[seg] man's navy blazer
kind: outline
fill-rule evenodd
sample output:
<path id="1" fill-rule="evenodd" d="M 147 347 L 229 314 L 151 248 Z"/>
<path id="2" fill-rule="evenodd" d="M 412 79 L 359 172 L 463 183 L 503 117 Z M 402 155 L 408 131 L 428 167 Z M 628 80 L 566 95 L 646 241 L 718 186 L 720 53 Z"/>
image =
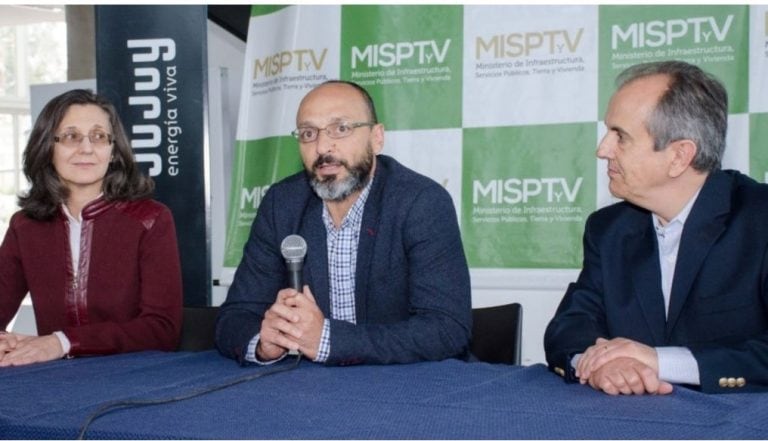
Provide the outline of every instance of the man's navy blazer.
<path id="1" fill-rule="evenodd" d="M 666 321 L 657 240 L 650 212 L 626 202 L 620 202 L 595 212 L 588 218 L 584 236 L 584 263 L 578 280 L 570 285 L 545 334 L 545 349 L 549 367 L 560 373 L 572 371 L 568 367 L 570 355 L 582 352 L 599 337 L 609 338 L 624 337 L 655 347 L 682 346 L 689 348 L 697 361 L 700 374 L 700 390 L 710 393 L 736 391 L 768 391 L 768 185 L 760 184 L 736 171 L 716 171 L 707 178 L 684 225 L 673 279 L 668 316 Z M 744 387 L 735 387 L 726 380 L 738 378 Z"/>
<path id="2" fill-rule="evenodd" d="M 382 363 L 402 363 L 465 356 L 471 332 L 471 297 L 469 272 L 461 240 L 455 209 L 447 191 L 435 182 L 406 168 L 390 157 L 378 155 L 371 189 L 365 204 L 359 240 L 355 281 L 355 307 L 357 324 L 331 319 L 329 364 Z M 217 347 L 225 355 L 242 362 L 248 342 L 259 332 L 264 312 L 274 303 L 278 291 L 288 286 L 287 268 L 280 250 L 281 241 L 288 235 L 298 234 L 306 240 L 308 247 L 303 269 L 304 284 L 308 285 L 325 317 L 330 318 L 330 285 L 328 271 L 326 228 L 322 219 L 323 202 L 310 187 L 306 173 L 300 172 L 272 186 L 262 200 L 226 301 L 221 307 L 216 332 Z"/>

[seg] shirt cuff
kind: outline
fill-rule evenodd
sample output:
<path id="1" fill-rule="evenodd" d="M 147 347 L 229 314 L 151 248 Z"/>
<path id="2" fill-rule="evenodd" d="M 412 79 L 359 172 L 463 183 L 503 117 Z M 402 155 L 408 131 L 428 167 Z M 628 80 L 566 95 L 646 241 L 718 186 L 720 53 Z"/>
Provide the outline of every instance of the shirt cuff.
<path id="1" fill-rule="evenodd" d="M 580 359 L 583 354 L 584 353 L 577 353 L 572 356 L 570 360 L 570 367 L 575 370 L 575 369 L 578 364 L 579 359 Z"/>
<path id="2" fill-rule="evenodd" d="M 269 365 L 277 362 L 281 360 L 287 356 L 287 352 L 282 355 L 276 359 L 272 360 L 264 361 L 259 360 L 256 355 L 256 350 L 258 343 L 260 339 L 260 333 L 254 336 L 249 342 L 245 356 L 245 360 L 254 363 L 261 365 Z"/>
<path id="3" fill-rule="evenodd" d="M 320 363 L 326 362 L 329 357 L 330 351 L 330 319 L 324 319 L 324 322 L 321 337 L 320 343 L 317 355 L 313 361 Z"/>
<path id="4" fill-rule="evenodd" d="M 71 343 L 64 333 L 61 331 L 55 331 L 53 334 L 58 338 L 62 348 L 65 357 L 68 355 L 71 349 Z"/>
<path id="5" fill-rule="evenodd" d="M 655 347 L 658 356 L 659 379 L 665 381 L 672 383 L 679 384 L 700 385 L 700 378 L 698 364 L 695 358 L 689 349 L 685 347 Z"/>

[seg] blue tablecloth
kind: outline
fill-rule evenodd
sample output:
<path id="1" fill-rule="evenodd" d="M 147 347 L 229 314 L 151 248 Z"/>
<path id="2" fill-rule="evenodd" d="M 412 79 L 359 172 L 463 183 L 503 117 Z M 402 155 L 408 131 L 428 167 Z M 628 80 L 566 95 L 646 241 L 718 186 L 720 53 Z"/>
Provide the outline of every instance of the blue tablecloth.
<path id="1" fill-rule="evenodd" d="M 568 385 L 540 365 L 524 368 L 453 360 L 409 365 L 325 367 L 303 360 L 296 369 L 259 378 L 181 402 L 143 407 L 118 408 L 93 421 L 86 434 L 87 438 L 282 439 L 521 439 L 529 438 L 587 439 L 681 439 L 768 438 L 768 394 L 739 394 L 707 395 L 679 387 L 669 396 L 607 396 L 580 385 Z M 163 353 L 155 352 L 66 360 L 25 367 L 0 369 L 0 438 L 75 439 L 88 416 L 105 403 L 120 400 L 151 400 L 185 395 L 250 375 L 288 365 L 291 359 L 269 367 L 241 367 L 212 351 L 196 353 Z"/>

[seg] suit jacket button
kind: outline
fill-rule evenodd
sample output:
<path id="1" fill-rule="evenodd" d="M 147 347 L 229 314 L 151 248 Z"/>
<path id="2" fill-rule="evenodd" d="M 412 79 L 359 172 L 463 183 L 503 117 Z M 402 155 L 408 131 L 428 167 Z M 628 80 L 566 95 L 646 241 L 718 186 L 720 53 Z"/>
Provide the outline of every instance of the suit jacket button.
<path id="1" fill-rule="evenodd" d="M 727 380 L 725 377 L 721 377 L 718 382 L 719 386 L 722 387 L 727 387 Z"/>
<path id="2" fill-rule="evenodd" d="M 563 377 L 565 376 L 565 372 L 563 368 L 559 367 L 555 367 L 554 370 L 555 373 L 560 376 Z"/>
<path id="3" fill-rule="evenodd" d="M 736 379 L 736 386 L 739 387 L 743 387 L 746 385 L 746 381 L 745 378 L 741 377 L 740 377 Z"/>
<path id="4" fill-rule="evenodd" d="M 728 387 L 732 388 L 736 386 L 736 379 L 733 377 L 729 377 L 727 381 L 727 383 Z"/>

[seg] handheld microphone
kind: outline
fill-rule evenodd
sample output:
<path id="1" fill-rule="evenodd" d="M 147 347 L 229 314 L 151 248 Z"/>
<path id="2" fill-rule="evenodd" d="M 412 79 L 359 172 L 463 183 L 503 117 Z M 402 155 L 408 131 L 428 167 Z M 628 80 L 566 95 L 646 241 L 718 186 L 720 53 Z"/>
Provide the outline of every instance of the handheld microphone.
<path id="1" fill-rule="evenodd" d="M 289 286 L 297 291 L 302 292 L 302 271 L 304 260 L 307 250 L 307 245 L 304 239 L 298 235 L 290 235 L 285 237 L 281 244 L 281 253 L 285 259 L 289 277 Z"/>

